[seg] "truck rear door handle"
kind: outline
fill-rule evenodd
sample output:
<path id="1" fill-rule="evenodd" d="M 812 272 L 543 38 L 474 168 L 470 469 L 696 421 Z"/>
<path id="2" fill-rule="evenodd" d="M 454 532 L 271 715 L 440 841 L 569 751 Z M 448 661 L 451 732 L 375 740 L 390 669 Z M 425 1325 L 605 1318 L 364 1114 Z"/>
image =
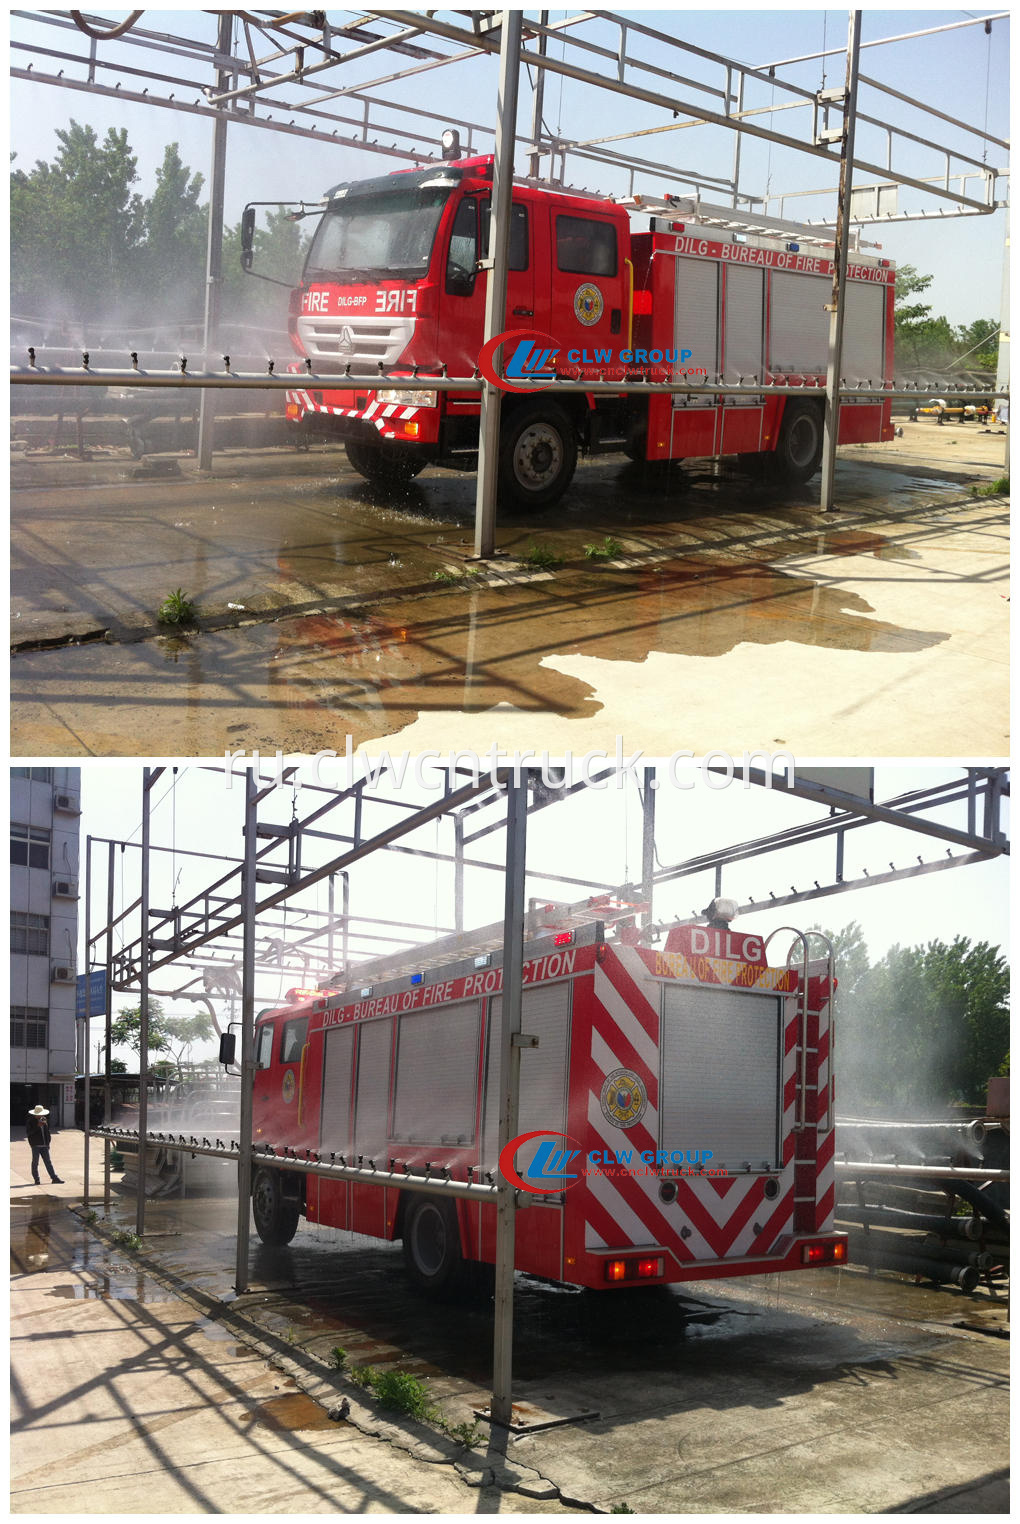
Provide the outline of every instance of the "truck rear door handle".
<path id="1" fill-rule="evenodd" d="M 512 315 L 522 317 L 530 317 L 534 315 L 533 309 L 529 309 L 522 307 L 514 307 L 512 310 Z"/>

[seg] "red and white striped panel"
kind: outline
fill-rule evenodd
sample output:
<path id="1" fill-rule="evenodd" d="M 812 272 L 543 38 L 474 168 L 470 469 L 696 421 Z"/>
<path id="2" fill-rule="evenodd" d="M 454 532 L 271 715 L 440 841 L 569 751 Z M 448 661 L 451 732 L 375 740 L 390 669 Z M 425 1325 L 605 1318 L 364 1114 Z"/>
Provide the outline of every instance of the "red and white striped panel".
<path id="1" fill-rule="evenodd" d="M 639 1159 L 642 1152 L 656 1153 L 658 1147 L 659 991 L 639 950 L 617 945 L 594 975 L 594 1000 L 578 1000 L 574 1010 L 574 1084 L 583 1084 L 586 1095 L 586 1114 L 573 1125 L 583 1125 L 586 1157 L 592 1150 L 632 1153 L 633 1174 L 588 1177 L 568 1193 L 566 1209 L 584 1213 L 584 1242 L 586 1249 L 662 1247 L 671 1251 L 682 1265 L 768 1254 L 790 1229 L 794 1206 L 793 1131 L 796 1101 L 796 1000 L 786 1001 L 783 1066 L 783 1166 L 778 1197 L 770 1201 L 765 1196 L 763 1176 L 680 1176 L 675 1201 L 664 1203 L 659 1198 L 660 1176 Z M 639 1122 L 628 1128 L 615 1127 L 603 1114 L 600 1097 L 606 1077 L 620 1067 L 632 1070 L 644 1086 L 648 1104 Z"/>
<path id="2" fill-rule="evenodd" d="M 399 438 L 394 426 L 414 418 L 420 409 L 393 403 L 385 404 L 374 401 L 363 409 L 351 408 L 316 402 L 308 392 L 303 390 L 285 392 L 286 402 L 298 405 L 304 412 L 359 419 L 372 422 L 373 426 L 385 437 Z"/>

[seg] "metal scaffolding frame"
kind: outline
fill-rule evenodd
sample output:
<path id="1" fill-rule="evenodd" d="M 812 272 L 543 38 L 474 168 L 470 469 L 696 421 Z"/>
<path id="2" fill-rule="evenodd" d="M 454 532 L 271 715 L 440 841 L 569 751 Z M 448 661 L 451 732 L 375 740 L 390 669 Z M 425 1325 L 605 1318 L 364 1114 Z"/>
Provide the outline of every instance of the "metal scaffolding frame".
<path id="1" fill-rule="evenodd" d="M 355 988 L 367 979 L 437 964 L 482 948 L 503 948 L 503 988 L 499 1148 L 517 1136 L 523 947 L 538 904 L 572 924 L 623 914 L 640 923 L 643 938 L 655 941 L 665 928 L 654 920 L 654 891 L 681 878 L 712 873 L 715 896 L 723 892 L 723 874 L 741 862 L 831 837 L 835 848 L 832 881 L 742 907 L 745 913 L 1000 857 L 1009 851 L 1002 815 L 1010 786 L 1005 768 L 972 767 L 964 775 L 878 803 L 806 777 L 783 780 L 746 767 L 746 781 L 810 801 L 826 812 L 815 819 L 677 863 L 662 864 L 656 845 L 656 769 L 645 767 L 639 787 L 642 823 L 641 882 L 620 886 L 596 883 L 526 865 L 528 818 L 596 784 L 608 784 L 619 772 L 613 763 L 579 781 L 517 766 L 449 773 L 442 793 L 428 805 L 382 794 L 367 800 L 368 776 L 343 789 L 301 782 L 302 791 L 323 798 L 299 818 L 295 793 L 292 818 L 286 826 L 259 819 L 259 805 L 298 780 L 296 765 L 264 779 L 251 768 L 207 768 L 244 782 L 243 857 L 151 842 L 152 795 L 164 767 L 143 768 L 140 842 L 87 836 L 85 873 L 86 1055 L 89 1051 L 91 971 L 106 969 L 105 1029 L 104 1123 L 91 1129 L 90 1063 L 85 1076 L 85 1200 L 88 1204 L 90 1135 L 104 1138 L 104 1193 L 109 1201 L 111 1144 L 118 1138 L 136 1138 L 140 1152 L 135 1214 L 137 1233 L 145 1232 L 145 1147 L 150 1142 L 234 1160 L 239 1175 L 234 1287 L 247 1288 L 252 1171 L 255 1165 L 495 1203 L 498 1220 L 493 1360 L 492 1422 L 505 1430 L 511 1414 L 514 1232 L 517 1209 L 537 1207 L 500 1178 L 454 1180 L 447 1171 L 417 1175 L 391 1161 L 351 1160 L 253 1142 L 253 1100 L 256 987 L 260 970 L 279 977 L 292 927 L 272 913 L 315 884 L 330 883 L 330 904 L 295 941 L 305 960 L 308 944 L 320 943 L 318 989 Z M 137 1133 L 111 1126 L 111 1025 L 114 992 L 140 991 L 140 1073 L 147 1075 L 149 1010 L 155 973 L 182 963 L 192 976 L 162 994 L 209 1000 L 191 988 L 205 966 L 200 959 L 215 946 L 220 960 L 239 954 L 241 1050 L 241 1110 L 238 1142 L 149 1131 L 143 1081 Z M 443 864 L 452 873 L 455 926 L 435 942 L 414 947 L 390 920 L 356 916 L 349 897 L 348 869 L 382 851 L 408 854 Z M 946 856 L 847 881 L 843 871 L 846 833 L 879 821 L 948 846 Z M 227 866 L 181 906 L 157 907 L 149 902 L 152 855 L 161 851 Z M 465 926 L 465 869 L 504 875 L 503 921 L 483 930 Z M 140 894 L 116 911 L 114 888 L 116 854 L 130 849 L 140 853 Z M 526 899 L 528 879 L 594 889 L 595 895 L 564 905 Z M 453 853 L 410 845 L 405 839 L 421 826 L 448 817 L 455 823 Z M 93 880 L 106 846 L 105 918 L 95 927 Z M 407 946 L 406 954 L 370 961 L 360 957 L 372 937 Z M 502 861 L 467 855 L 471 845 L 505 830 Z M 966 828 L 947 825 L 931 813 L 965 804 Z M 383 828 L 369 831 L 368 807 L 388 810 Z M 332 884 L 337 875 L 345 877 L 342 907 L 333 902 Z M 344 956 L 340 968 L 334 962 L 337 936 Z M 327 860 L 308 865 L 315 846 Z"/>
<path id="2" fill-rule="evenodd" d="M 824 512 L 834 507 L 835 442 L 838 434 L 846 253 L 854 223 L 921 217 L 924 213 L 880 213 L 877 194 L 874 216 L 852 206 L 854 171 L 874 175 L 882 187 L 910 187 L 949 203 L 949 215 L 986 215 L 1000 208 L 999 182 L 1009 174 L 954 143 L 939 142 L 860 110 L 861 86 L 910 105 L 935 123 L 1005 152 L 1007 141 L 859 73 L 859 48 L 945 31 L 934 27 L 892 38 L 861 40 L 862 11 L 850 12 L 845 86 L 813 91 L 776 75 L 779 67 L 839 53 L 842 48 L 755 67 L 703 48 L 617 12 L 583 11 L 552 24 L 544 10 L 536 20 L 514 10 L 440 13 L 372 9 L 331 22 L 324 13 L 221 12 L 217 46 L 134 27 L 104 46 L 132 47 L 185 62 L 193 73 L 169 74 L 100 57 L 100 39 L 91 33 L 87 54 L 14 41 L 11 50 L 35 55 L 26 68 L 12 68 L 12 77 L 210 116 L 215 124 L 212 162 L 205 365 L 215 349 L 227 123 L 254 126 L 417 162 L 433 162 L 441 145 L 430 124 L 441 121 L 468 132 L 467 152 L 477 151 L 479 139 L 494 135 L 494 202 L 489 249 L 480 266 L 489 272 L 483 343 L 505 328 L 509 193 L 515 149 L 524 146 L 533 176 L 548 157 L 548 181 L 565 189 L 569 156 L 625 172 L 633 194 L 636 173 L 667 174 L 673 183 L 728 194 L 734 208 L 767 208 L 773 198 L 740 190 L 740 145 L 744 135 L 830 162 L 838 172 L 831 335 L 825 392 L 825 438 L 820 505 Z M 495 125 L 460 122 L 369 92 L 482 55 L 498 56 L 500 81 Z M 546 73 L 667 113 L 666 123 L 593 139 L 566 139 L 545 130 L 542 105 Z M 732 170 L 728 180 L 640 157 L 612 147 L 623 140 L 707 126 L 723 127 L 735 134 Z M 483 380 L 475 535 L 475 554 L 485 558 L 494 552 L 496 461 L 502 390 Z M 322 85 L 329 70 L 348 70 L 369 56 L 391 53 L 412 60 L 369 81 Z M 907 174 L 896 156 L 905 148 L 929 147 L 945 162 L 941 176 Z M 887 139 L 884 165 L 858 155 L 854 146 L 857 123 L 882 130 Z M 521 67 L 534 72 L 532 131 L 523 137 L 516 127 Z M 777 111 L 809 110 L 811 128 L 798 138 L 771 125 Z M 76 30 L 74 21 L 59 13 L 17 11 L 11 14 L 60 31 Z M 204 393 L 199 465 L 212 463 L 211 400 Z M 582 34 L 589 21 L 618 29 L 615 50 Z M 764 85 L 773 93 L 768 106 L 745 107 L 747 86 Z M 708 82 L 678 71 L 691 60 L 719 73 Z M 147 83 L 141 91 L 103 82 L 113 72 Z M 637 56 L 627 40 L 637 38 L 655 47 L 656 62 Z M 952 23 L 953 28 L 1007 20 L 1009 12 Z M 359 118 L 324 109 L 339 100 L 359 106 Z M 243 34 L 244 51 L 231 47 L 235 21 Z M 64 64 L 56 74 L 35 66 L 40 59 Z M 87 68 L 85 79 L 66 77 L 68 65 Z M 214 72 L 213 85 L 195 76 L 194 70 Z M 167 96 L 152 91 L 171 83 L 178 87 Z M 561 42 L 561 59 L 548 48 L 552 40 Z M 177 99 L 177 89 L 195 94 L 191 101 Z M 99 18 L 89 18 L 94 33 L 103 30 Z M 396 134 L 385 145 L 377 133 Z M 298 93 L 284 101 L 280 89 Z"/>

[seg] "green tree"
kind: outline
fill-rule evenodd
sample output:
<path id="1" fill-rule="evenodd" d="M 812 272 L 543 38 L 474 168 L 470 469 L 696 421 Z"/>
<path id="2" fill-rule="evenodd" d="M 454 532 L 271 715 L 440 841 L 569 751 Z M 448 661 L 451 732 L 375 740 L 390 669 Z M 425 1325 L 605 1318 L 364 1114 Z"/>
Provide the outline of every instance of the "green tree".
<path id="1" fill-rule="evenodd" d="M 173 1016 L 167 1014 L 161 1002 L 155 998 L 150 998 L 149 1005 L 148 1049 L 150 1054 L 164 1053 L 170 1056 L 153 1066 L 179 1073 L 195 1043 L 213 1038 L 216 1029 L 212 1017 L 205 1011 L 197 1010 L 187 1015 Z M 112 1042 L 118 1046 L 127 1046 L 140 1054 L 141 1040 L 141 1005 L 121 1010 L 111 1027 Z"/>
<path id="2" fill-rule="evenodd" d="M 911 300 L 927 291 L 934 278 L 930 275 L 921 275 L 913 265 L 904 264 L 896 271 L 894 315 L 896 357 L 898 365 L 915 367 L 946 365 L 958 351 L 956 333 L 945 317 L 933 317 L 931 305 Z"/>
<path id="3" fill-rule="evenodd" d="M 286 329 L 290 289 L 299 283 L 310 240 L 310 233 L 303 230 L 307 225 L 294 221 L 286 210 L 269 210 L 264 222 L 256 225 L 253 246 L 253 267 L 257 276 L 246 274 L 241 267 L 240 224 L 224 230 L 223 264 L 225 297 L 224 314 L 230 321 L 267 326 L 281 330 Z M 265 276 L 284 284 L 275 284 L 258 276 Z"/>
<path id="4" fill-rule="evenodd" d="M 1000 325 L 995 319 L 978 319 L 970 324 L 960 326 L 957 331 L 960 353 L 958 357 L 963 368 L 995 371 L 997 367 L 999 344 L 998 338 Z"/>
<path id="5" fill-rule="evenodd" d="M 203 317 L 207 234 L 207 214 L 198 203 L 204 177 L 193 173 L 181 160 L 177 142 L 168 145 L 157 173 L 154 194 L 145 202 L 142 217 L 144 244 L 141 268 L 151 297 L 152 309 L 157 319 L 177 318 L 185 322 L 200 322 Z"/>
<path id="6" fill-rule="evenodd" d="M 837 1009 L 838 1084 L 841 1110 L 904 1115 L 929 1110 L 943 1111 L 951 1102 L 981 1103 L 988 1078 L 997 1072 L 1008 1049 L 1009 969 L 999 949 L 960 937 L 947 944 L 941 941 L 908 948 L 896 946 L 852 985 L 841 979 Z"/>
<path id="7" fill-rule="evenodd" d="M 133 317 L 133 297 L 141 301 L 143 293 L 133 290 L 133 259 L 143 235 L 143 200 L 132 188 L 137 181 L 136 157 L 130 151 L 126 130 L 109 128 L 101 144 L 93 128 L 71 121 L 67 128 L 57 129 L 58 150 L 52 165 L 39 161 L 30 172 L 16 171 L 11 176 L 11 289 L 15 306 L 30 313 L 58 313 L 80 323 L 126 310 Z"/>

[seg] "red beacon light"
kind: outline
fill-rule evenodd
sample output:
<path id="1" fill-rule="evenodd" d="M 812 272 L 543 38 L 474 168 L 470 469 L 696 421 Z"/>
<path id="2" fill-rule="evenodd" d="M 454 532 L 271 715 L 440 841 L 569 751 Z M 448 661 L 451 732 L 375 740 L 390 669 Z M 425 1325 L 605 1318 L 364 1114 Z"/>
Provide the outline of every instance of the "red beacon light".
<path id="1" fill-rule="evenodd" d="M 558 947 L 572 944 L 574 939 L 574 934 L 571 930 L 559 933 L 554 936 L 554 946 Z"/>

